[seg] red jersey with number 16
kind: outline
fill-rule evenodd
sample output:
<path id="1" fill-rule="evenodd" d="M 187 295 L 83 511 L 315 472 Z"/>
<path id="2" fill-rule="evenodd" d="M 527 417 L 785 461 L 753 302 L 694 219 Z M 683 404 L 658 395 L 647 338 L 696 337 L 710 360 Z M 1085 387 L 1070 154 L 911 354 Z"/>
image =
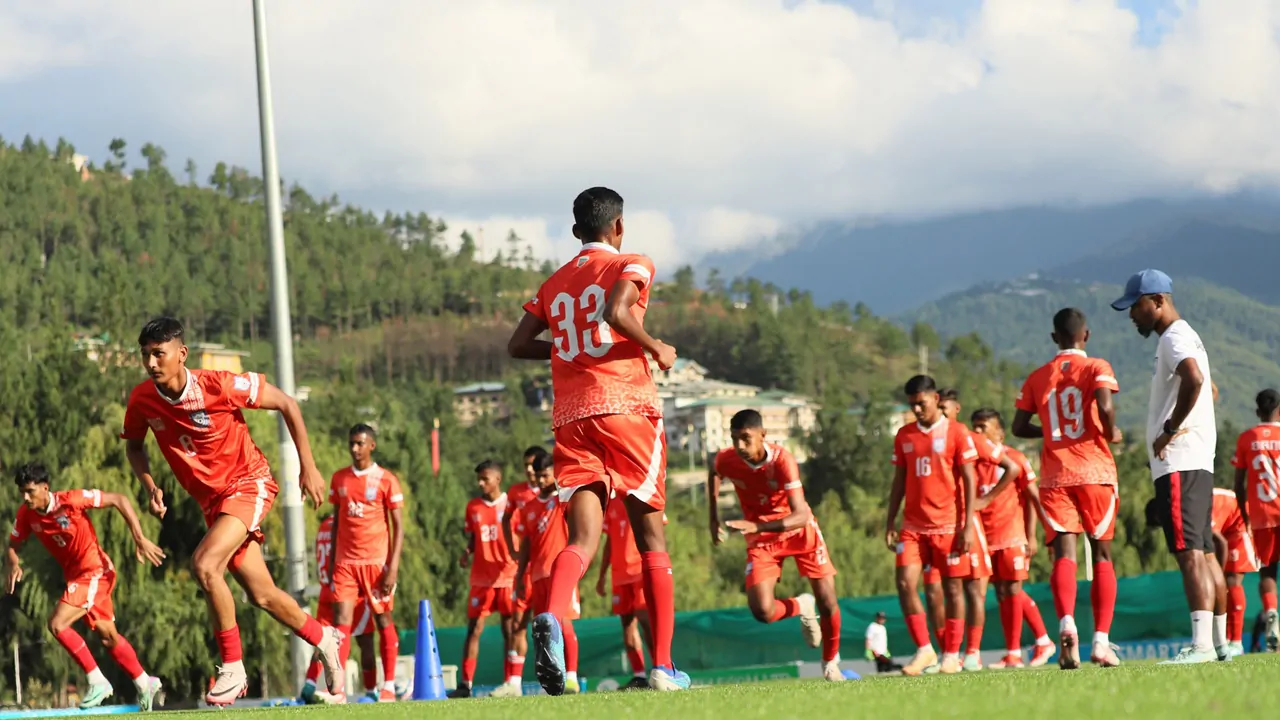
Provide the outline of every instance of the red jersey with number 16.
<path id="1" fill-rule="evenodd" d="M 960 512 L 963 508 L 963 485 L 960 472 L 961 466 L 974 464 L 979 456 L 970 431 L 964 425 L 942 418 L 928 429 L 915 422 L 904 426 L 896 433 L 892 463 L 896 466 L 904 466 L 906 473 L 905 501 L 903 511 L 903 529 L 922 534 L 942 534 L 955 533 L 961 519 Z"/>
<path id="2" fill-rule="evenodd" d="M 272 476 L 269 464 L 250 436 L 242 409 L 258 407 L 260 389 L 265 382 L 261 374 L 188 369 L 186 386 L 177 401 L 164 396 L 152 380 L 143 381 L 133 389 L 128 399 L 121 439 L 143 440 L 149 430 L 153 432 L 162 453 L 181 485 L 203 508 L 239 481 L 264 479 Z"/>
<path id="3" fill-rule="evenodd" d="M 1094 395 L 1096 390 L 1105 388 L 1114 393 L 1120 392 L 1111 365 L 1103 359 L 1089 357 L 1081 350 L 1062 350 L 1052 361 L 1033 372 L 1026 381 L 1016 400 L 1016 408 L 1038 416 L 1044 435 L 1041 459 L 1041 488 L 1049 488 L 1092 484 L 1117 485 L 1117 469 L 1099 415 Z"/>
<path id="4" fill-rule="evenodd" d="M 552 415 L 552 429 L 586 418 L 614 414 L 662 418 L 662 405 L 657 395 L 646 355 L 641 347 L 615 333 L 603 319 L 607 294 L 618 280 L 632 280 L 639 288 L 639 298 L 631 312 L 643 320 L 655 271 L 651 259 L 639 254 L 624 254 L 606 243 L 586 243 L 578 255 L 546 280 L 524 309 L 548 325 L 554 347 L 551 359 L 553 389 L 555 397 Z"/>

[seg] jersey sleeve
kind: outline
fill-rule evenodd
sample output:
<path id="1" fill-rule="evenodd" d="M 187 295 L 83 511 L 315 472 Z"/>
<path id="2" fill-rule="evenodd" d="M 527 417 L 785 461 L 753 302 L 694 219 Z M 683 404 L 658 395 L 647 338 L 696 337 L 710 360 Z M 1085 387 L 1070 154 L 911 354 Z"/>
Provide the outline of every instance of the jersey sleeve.
<path id="1" fill-rule="evenodd" d="M 149 430 L 149 426 L 139 405 L 131 396 L 127 404 L 123 423 L 123 427 L 119 437 L 126 440 L 141 440 L 145 438 Z"/>
<path id="2" fill-rule="evenodd" d="M 952 426 L 953 442 L 955 449 L 954 464 L 958 467 L 964 465 L 972 464 L 980 457 L 972 435 L 962 425 L 956 424 Z"/>
<path id="3" fill-rule="evenodd" d="M 331 505 L 337 506 L 339 497 L 338 490 L 338 475 L 336 472 L 331 478 L 329 486 L 328 501 Z"/>
<path id="4" fill-rule="evenodd" d="M 528 313 L 536 317 L 544 322 L 547 322 L 546 309 L 545 304 L 541 302 L 542 288 L 540 287 L 533 297 L 523 305 L 523 309 Z"/>
<path id="5" fill-rule="evenodd" d="M 651 284 L 656 271 L 653 262 L 645 255 L 632 255 L 625 258 L 626 262 L 619 277 L 620 280 L 629 280 L 635 282 L 641 291 L 648 289 Z"/>
<path id="6" fill-rule="evenodd" d="M 463 527 L 464 533 L 471 534 L 475 534 L 476 530 L 476 526 L 473 519 L 472 504 L 468 503 L 464 510 L 464 522 Z"/>
<path id="7" fill-rule="evenodd" d="M 976 453 L 976 459 L 998 465 L 1005 454 L 1004 448 L 993 443 L 985 437 L 970 435 L 970 437 L 973 442 Z"/>
<path id="8" fill-rule="evenodd" d="M 902 466 L 905 464 L 903 448 L 902 447 L 902 437 L 900 433 L 895 434 L 891 463 L 895 466 Z"/>
<path id="9" fill-rule="evenodd" d="M 800 489 L 802 485 L 797 463 L 793 455 L 784 448 L 781 448 L 776 467 L 777 474 L 776 479 L 780 488 L 785 491 Z"/>
<path id="10" fill-rule="evenodd" d="M 224 401 L 234 408 L 257 408 L 260 397 L 260 391 L 266 380 L 260 373 L 248 372 L 240 374 L 225 372 L 219 373 L 219 382 L 221 386 L 221 395 Z"/>
<path id="11" fill-rule="evenodd" d="M 9 547 L 15 549 L 19 549 L 30 535 L 30 524 L 25 515 L 26 511 L 25 506 L 21 506 L 17 514 L 13 526 L 9 535 Z"/>
<path id="12" fill-rule="evenodd" d="M 60 501 L 71 507 L 79 509 L 94 508 L 102 508 L 102 491 L 95 489 L 79 490 L 71 491 L 61 498 Z"/>
<path id="13" fill-rule="evenodd" d="M 1230 459 L 1230 463 L 1234 468 L 1241 469 L 1246 468 L 1246 462 L 1248 446 L 1247 434 L 1242 434 L 1238 437 L 1234 453 Z"/>
<path id="14" fill-rule="evenodd" d="M 1038 477 L 1028 458 L 1022 456 L 1019 462 L 1022 472 L 1017 481 L 1019 487 L 1024 489 L 1037 480 Z"/>
<path id="15" fill-rule="evenodd" d="M 404 503 L 404 498 L 400 482 L 397 476 L 387 471 L 383 476 L 383 491 L 385 499 L 385 506 L 389 509 L 398 509 L 403 507 Z"/>
<path id="16" fill-rule="evenodd" d="M 1113 368 L 1107 360 L 1098 359 L 1095 364 L 1092 380 L 1094 389 L 1105 389 L 1109 390 L 1113 393 L 1119 393 L 1120 389 Z"/>

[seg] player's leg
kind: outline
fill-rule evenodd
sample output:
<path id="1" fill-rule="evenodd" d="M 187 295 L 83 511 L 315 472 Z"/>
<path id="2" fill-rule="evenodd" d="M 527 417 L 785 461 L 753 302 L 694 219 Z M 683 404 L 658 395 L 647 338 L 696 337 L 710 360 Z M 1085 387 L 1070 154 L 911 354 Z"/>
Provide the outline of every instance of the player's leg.
<path id="1" fill-rule="evenodd" d="M 758 622 L 769 624 L 788 618 L 806 615 L 807 625 L 806 640 L 811 647 L 817 647 L 821 640 L 813 596 L 775 599 L 775 587 L 781 573 L 781 549 L 773 545 L 748 548 L 748 570 L 745 580 L 748 607 Z"/>
<path id="2" fill-rule="evenodd" d="M 513 588 L 505 587 L 495 590 L 498 596 L 496 606 L 497 612 L 499 616 L 504 645 L 503 668 L 503 682 L 491 694 L 495 697 L 514 697 L 523 695 L 522 680 L 523 660 L 521 660 L 518 667 L 513 662 L 512 650 L 516 628 L 514 593 Z"/>
<path id="3" fill-rule="evenodd" d="M 484 628 L 484 619 L 487 614 L 487 608 L 479 609 L 472 605 L 469 609 L 467 626 L 463 646 L 462 659 L 457 687 L 450 695 L 451 698 L 466 698 L 471 697 L 471 690 L 478 660 L 480 638 Z M 473 601 L 477 590 L 488 590 L 474 587 L 472 594 Z"/>
<path id="4" fill-rule="evenodd" d="M 367 696 L 376 699 L 378 695 L 377 670 L 378 655 L 374 635 L 371 633 L 355 634 L 355 641 L 360 653 L 360 661 L 362 684 L 362 688 Z"/>
<path id="5" fill-rule="evenodd" d="M 88 616 L 90 627 L 99 637 L 103 647 L 107 649 L 116 663 L 133 681 L 138 692 L 140 708 L 144 711 L 152 710 L 154 700 L 161 688 L 160 680 L 151 677 L 146 673 L 137 656 L 135 649 L 127 639 L 119 633 L 114 621 L 101 616 L 95 617 L 95 612 L 91 610 Z"/>
<path id="6" fill-rule="evenodd" d="M 965 612 L 965 669 L 972 671 L 981 670 L 980 652 L 986 617 L 985 607 L 989 578 L 978 576 L 964 580 L 966 614 Z"/>
<path id="7" fill-rule="evenodd" d="M 527 632 L 531 616 L 528 608 L 527 601 L 530 592 L 529 587 L 529 581 L 526 581 L 526 587 L 520 591 L 524 594 L 524 599 L 516 598 L 514 614 L 512 620 L 512 644 L 508 651 L 509 675 L 516 677 L 522 677 L 525 660 L 528 648 L 528 641 Z"/>
<path id="8" fill-rule="evenodd" d="M 935 567 L 927 567 L 922 570 L 923 591 L 925 612 L 931 627 L 932 637 L 936 639 L 939 648 L 944 647 L 943 636 L 945 628 L 945 604 L 943 594 L 940 570 Z"/>
<path id="9" fill-rule="evenodd" d="M 1073 486 L 1041 489 L 1041 499 L 1046 521 L 1046 539 L 1053 553 L 1053 568 L 1051 572 L 1050 585 L 1059 622 L 1059 665 L 1061 669 L 1077 669 L 1080 663 L 1078 630 L 1074 618 L 1077 590 L 1077 537 L 1083 530 Z"/>
<path id="10" fill-rule="evenodd" d="M 994 585 L 1005 642 L 1006 654 L 998 663 L 994 663 L 991 667 L 996 669 L 1019 668 L 1023 666 L 1021 646 L 1022 610 L 1020 601 L 1021 581 L 1008 580 L 1006 550 L 998 550 L 993 561 L 996 579 Z"/>
<path id="11" fill-rule="evenodd" d="M 910 531 L 902 531 L 895 559 L 895 579 L 902 613 L 909 633 L 917 649 L 912 659 L 902 671 L 907 675 L 919 675 L 928 667 L 936 663 L 937 654 L 931 643 L 927 620 L 918 590 L 924 560 L 920 536 Z"/>
<path id="12" fill-rule="evenodd" d="M 113 694 L 113 689 L 90 652 L 84 639 L 73 627 L 74 623 L 86 615 L 86 610 L 82 607 L 87 590 L 84 586 L 86 578 L 68 585 L 62 601 L 56 604 L 48 622 L 48 629 L 58 642 L 86 674 L 90 688 L 82 699 L 81 708 L 96 707 Z M 69 604 L 68 597 L 72 597 L 77 605 Z"/>
<path id="13" fill-rule="evenodd" d="M 1214 661 L 1217 657 L 1213 645 L 1213 612 L 1215 597 L 1214 576 L 1204 553 L 1213 549 L 1211 535 L 1212 479 L 1208 472 L 1173 472 L 1156 480 L 1154 509 L 1158 513 L 1168 549 L 1173 553 L 1182 574 L 1184 590 L 1191 616 L 1192 645 L 1181 652 L 1171 663 L 1180 664 Z"/>
<path id="14" fill-rule="evenodd" d="M 324 671 L 323 665 L 319 653 L 315 651 L 305 676 L 303 688 L 300 694 L 300 699 L 306 704 L 314 704 L 322 699 L 316 695 L 316 688 Z M 318 602 L 315 616 L 322 626 L 329 627 L 334 626 L 334 616 L 333 603 L 327 599 Z"/>
<path id="15" fill-rule="evenodd" d="M 808 579 L 813 592 L 799 597 L 802 626 L 807 644 L 813 647 L 822 646 L 823 674 L 828 681 L 842 681 L 844 677 L 839 667 L 840 655 L 841 616 L 834 580 L 837 571 L 832 562 L 821 531 L 815 521 L 805 527 L 804 532 L 793 536 L 784 542 L 783 554 L 793 558 L 801 576 Z"/>
<path id="16" fill-rule="evenodd" d="M 1244 577 L 1243 572 L 1225 572 L 1225 583 L 1227 587 L 1227 635 L 1230 648 L 1233 655 L 1243 655 L 1243 631 L 1246 608 L 1246 596 L 1242 582 Z"/>
<path id="17" fill-rule="evenodd" d="M 203 592 L 208 606 L 223 666 L 227 667 L 242 666 L 242 650 L 236 618 L 234 597 L 226 581 L 228 565 L 232 558 L 245 544 L 248 534 L 243 523 L 228 515 L 219 515 L 212 522 L 207 533 L 197 547 L 192 558 L 195 580 Z"/>
<path id="18" fill-rule="evenodd" d="M 943 587 L 945 614 L 944 644 L 940 672 L 947 674 L 959 672 L 962 668 L 960 653 L 965 627 L 966 605 L 966 589 L 963 577 L 953 577 L 944 572 Z"/>
<path id="19" fill-rule="evenodd" d="M 1229 661 L 1233 657 L 1230 652 L 1227 630 L 1228 591 L 1225 579 L 1225 574 L 1215 552 L 1205 552 L 1205 559 L 1214 585 L 1212 640 L 1220 661 Z"/>
<path id="20" fill-rule="evenodd" d="M 1280 560 L 1280 537 L 1277 533 L 1277 528 L 1257 528 L 1252 530 L 1252 537 L 1256 554 L 1256 560 L 1259 567 L 1259 593 L 1266 625 L 1265 631 L 1266 647 L 1269 652 L 1276 652 L 1280 647 L 1280 615 L 1277 611 L 1277 567 Z"/>
<path id="21" fill-rule="evenodd" d="M 626 690 L 648 689 L 644 648 L 640 632 L 640 624 L 636 614 L 630 613 L 618 615 L 620 621 L 624 645 L 629 664 L 632 670 L 633 676 L 631 681 L 620 689 Z"/>
<path id="22" fill-rule="evenodd" d="M 262 555 L 260 544 L 255 540 L 251 540 L 232 556 L 227 567 L 253 605 L 265 611 L 319 651 L 326 670 L 330 694 L 337 695 L 343 693 L 345 669 L 339 658 L 341 639 L 335 629 L 324 627 L 299 606 L 293 597 L 276 586 Z M 211 529 L 210 534 L 222 526 L 240 526 L 242 533 L 244 526 L 240 519 L 223 514 Z M 243 676 L 243 663 L 238 666 L 238 675 Z M 236 629 L 236 645 L 239 639 Z M 223 673 L 218 676 L 221 683 Z M 209 696 L 216 696 L 212 690 Z M 221 585 L 226 588 L 224 580 Z"/>
<path id="23" fill-rule="evenodd" d="M 396 699 L 395 681 L 396 677 L 396 666 L 399 655 L 398 631 L 394 623 L 390 607 L 384 612 L 373 614 L 376 631 L 379 637 L 380 652 L 383 670 L 383 682 L 378 698 L 380 702 L 390 702 Z M 371 632 L 359 636 L 361 640 L 368 639 L 368 649 L 361 643 L 362 661 L 367 655 L 370 667 L 374 666 L 373 638 Z"/>
<path id="24" fill-rule="evenodd" d="M 819 616 L 820 642 L 822 649 L 823 670 L 824 678 L 830 681 L 842 681 L 844 677 L 839 666 L 841 660 L 840 656 L 841 616 L 833 574 L 827 574 L 815 577 L 809 577 Z"/>
<path id="25" fill-rule="evenodd" d="M 627 495 L 623 501 L 634 531 L 635 541 L 643 562 L 643 590 L 651 628 L 651 653 L 654 667 L 650 677 L 652 687 L 665 691 L 687 689 L 689 685 L 688 675 L 675 669 L 672 657 L 672 646 L 674 631 L 674 585 L 669 556 L 666 547 L 662 508 L 647 504 L 655 501 L 665 505 L 665 497 L 661 494 L 643 501 L 635 495 Z"/>
<path id="26" fill-rule="evenodd" d="M 1092 536 L 1090 542 L 1093 566 L 1093 579 L 1091 587 L 1091 600 L 1095 630 L 1090 660 L 1101 667 L 1114 667 L 1119 665 L 1119 659 L 1109 640 L 1109 632 L 1113 621 L 1117 592 L 1117 581 L 1112 560 L 1111 547 L 1111 539 L 1100 539 Z"/>

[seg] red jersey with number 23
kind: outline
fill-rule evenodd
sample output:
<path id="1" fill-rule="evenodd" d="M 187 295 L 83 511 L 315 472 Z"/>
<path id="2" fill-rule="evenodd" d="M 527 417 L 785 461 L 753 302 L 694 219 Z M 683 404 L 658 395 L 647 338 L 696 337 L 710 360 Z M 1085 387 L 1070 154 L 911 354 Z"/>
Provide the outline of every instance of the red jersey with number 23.
<path id="1" fill-rule="evenodd" d="M 615 333 L 603 319 L 607 295 L 618 280 L 632 280 L 639 288 L 639 298 L 630 311 L 642 321 L 646 310 L 655 270 L 652 261 L 644 255 L 622 253 L 606 243 L 586 243 L 579 254 L 545 281 L 524 309 L 548 325 L 554 347 L 551 358 L 552 380 L 555 397 L 552 414 L 552 429 L 586 418 L 607 415 L 662 417 L 662 404 L 658 397 L 645 352 L 639 345 Z"/>
<path id="2" fill-rule="evenodd" d="M 128 400 L 121 437 L 128 440 L 143 440 L 149 430 L 154 434 L 161 451 L 182 487 L 204 508 L 239 481 L 264 479 L 272 476 L 269 464 L 250 436 L 242 409 L 258 407 L 260 389 L 265 382 L 261 374 L 188 369 L 186 386 L 177 401 L 166 398 L 151 379 L 140 383 L 132 391 Z"/>
<path id="3" fill-rule="evenodd" d="M 1016 400 L 1016 408 L 1038 416 L 1043 432 L 1040 485 L 1044 489 L 1092 484 L 1118 485 L 1114 459 L 1100 419 L 1094 395 L 1097 389 L 1106 389 L 1118 394 L 1119 388 L 1112 368 L 1106 360 L 1089 357 L 1081 350 L 1063 350 L 1050 362 L 1033 372 L 1027 379 Z"/>
<path id="4" fill-rule="evenodd" d="M 957 532 L 963 508 L 963 484 L 960 472 L 961 466 L 973 464 L 979 456 L 969 429 L 961 424 L 943 418 L 930 427 L 925 429 L 918 423 L 909 423 L 896 433 L 892 464 L 906 468 L 905 500 L 903 512 L 903 529 L 922 534 L 948 534 Z"/>
<path id="5" fill-rule="evenodd" d="M 473 552 L 471 559 L 470 584 L 472 588 L 497 587 L 511 587 L 517 569 L 502 531 L 504 514 L 510 511 L 508 494 L 504 493 L 492 502 L 482 498 L 474 498 L 467 503 L 464 521 L 464 532 L 472 536 Z"/>

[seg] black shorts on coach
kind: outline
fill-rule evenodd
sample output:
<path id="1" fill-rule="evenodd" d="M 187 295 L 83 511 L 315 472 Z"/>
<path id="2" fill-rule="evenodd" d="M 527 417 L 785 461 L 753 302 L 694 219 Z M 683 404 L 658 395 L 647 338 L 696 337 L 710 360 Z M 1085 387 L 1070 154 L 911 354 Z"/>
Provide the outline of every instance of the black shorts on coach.
<path id="1" fill-rule="evenodd" d="M 1214 551 L 1212 531 L 1212 514 L 1214 474 L 1203 469 L 1170 473 L 1155 480 L 1155 499 L 1168 548 L 1172 553 L 1188 550 Z"/>

